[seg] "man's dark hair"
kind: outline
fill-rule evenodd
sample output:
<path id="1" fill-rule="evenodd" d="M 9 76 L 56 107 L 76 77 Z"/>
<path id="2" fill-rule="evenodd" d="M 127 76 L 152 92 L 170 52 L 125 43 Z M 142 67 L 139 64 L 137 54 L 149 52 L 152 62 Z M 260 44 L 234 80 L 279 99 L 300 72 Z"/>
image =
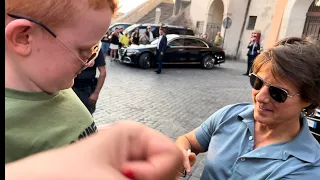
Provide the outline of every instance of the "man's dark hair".
<path id="1" fill-rule="evenodd" d="M 165 28 L 161 26 L 160 26 L 159 30 L 161 30 L 165 32 L 166 32 Z"/>

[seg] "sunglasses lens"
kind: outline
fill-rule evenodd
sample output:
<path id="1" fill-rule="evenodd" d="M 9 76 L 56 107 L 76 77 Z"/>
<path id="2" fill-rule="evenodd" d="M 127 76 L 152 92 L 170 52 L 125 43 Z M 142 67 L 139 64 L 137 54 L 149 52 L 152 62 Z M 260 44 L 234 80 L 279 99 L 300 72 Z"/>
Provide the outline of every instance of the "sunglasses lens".
<path id="1" fill-rule="evenodd" d="M 97 58 L 95 57 L 97 57 L 99 52 L 101 48 L 101 42 L 98 43 L 98 44 L 92 47 L 92 55 L 87 59 L 86 63 L 88 63 L 93 60 Z"/>
<path id="2" fill-rule="evenodd" d="M 86 63 L 88 63 L 96 58 L 97 53 L 93 53 L 88 59 Z"/>
<path id="3" fill-rule="evenodd" d="M 263 85 L 263 81 L 253 74 L 251 74 L 250 79 L 250 83 L 253 89 L 254 88 L 255 90 L 259 90 L 261 89 Z"/>
<path id="4" fill-rule="evenodd" d="M 270 96 L 276 101 L 280 103 L 286 102 L 285 101 L 287 98 L 287 93 L 283 90 L 279 88 L 271 86 L 270 85 L 269 90 Z"/>

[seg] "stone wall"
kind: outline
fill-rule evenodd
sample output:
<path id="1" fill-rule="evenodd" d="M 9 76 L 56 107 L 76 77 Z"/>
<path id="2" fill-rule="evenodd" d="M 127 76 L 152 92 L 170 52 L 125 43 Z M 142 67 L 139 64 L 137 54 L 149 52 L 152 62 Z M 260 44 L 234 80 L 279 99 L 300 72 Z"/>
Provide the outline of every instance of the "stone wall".
<path id="1" fill-rule="evenodd" d="M 152 10 L 161 3 L 163 2 L 166 3 L 172 3 L 173 5 L 173 0 L 149 0 L 147 1 L 136 8 L 130 11 L 123 16 L 119 18 L 113 20 L 112 23 L 121 23 L 119 22 L 128 23 L 135 23 L 150 12 Z"/>

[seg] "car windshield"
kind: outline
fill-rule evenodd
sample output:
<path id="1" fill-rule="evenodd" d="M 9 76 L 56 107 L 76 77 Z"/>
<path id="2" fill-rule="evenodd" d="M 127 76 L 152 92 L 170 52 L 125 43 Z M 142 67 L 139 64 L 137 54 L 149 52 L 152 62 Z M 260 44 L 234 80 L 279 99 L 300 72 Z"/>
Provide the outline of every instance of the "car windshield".
<path id="1" fill-rule="evenodd" d="M 135 29 L 135 28 L 139 27 L 139 24 L 134 24 L 130 26 L 125 29 L 124 32 L 130 32 L 130 31 Z"/>
<path id="2" fill-rule="evenodd" d="M 156 39 L 151 42 L 151 45 L 158 44 L 158 42 L 159 38 Z"/>
<path id="3" fill-rule="evenodd" d="M 170 42 L 172 39 L 180 37 L 176 35 L 168 35 L 166 36 L 167 38 L 167 42 Z M 159 44 L 158 43 L 159 37 L 157 38 L 153 41 L 152 40 L 151 45 Z"/>

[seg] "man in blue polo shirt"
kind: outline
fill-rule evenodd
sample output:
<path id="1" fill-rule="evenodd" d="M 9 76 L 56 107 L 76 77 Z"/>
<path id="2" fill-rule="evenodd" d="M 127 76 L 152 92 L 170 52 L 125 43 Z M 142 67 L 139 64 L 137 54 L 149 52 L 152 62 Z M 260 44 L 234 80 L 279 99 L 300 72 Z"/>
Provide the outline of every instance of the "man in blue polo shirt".
<path id="1" fill-rule="evenodd" d="M 275 47 L 269 49 L 257 57 L 253 66 L 253 72 L 250 76 L 249 81 L 252 87 L 252 96 L 253 104 L 243 103 L 226 106 L 219 110 L 206 120 L 201 126 L 177 139 L 176 144 L 186 156 L 180 171 L 182 173 L 184 168 L 189 173 L 198 153 L 207 152 L 206 161 L 201 180 L 219 180 L 230 179 L 235 180 L 296 179 L 303 180 L 320 179 L 320 145 L 310 132 L 305 115 L 310 115 L 320 104 L 320 81 L 319 77 L 320 71 L 320 47 L 313 40 L 291 37 L 278 42 Z M 193 153 L 188 153 L 190 149 Z"/>

